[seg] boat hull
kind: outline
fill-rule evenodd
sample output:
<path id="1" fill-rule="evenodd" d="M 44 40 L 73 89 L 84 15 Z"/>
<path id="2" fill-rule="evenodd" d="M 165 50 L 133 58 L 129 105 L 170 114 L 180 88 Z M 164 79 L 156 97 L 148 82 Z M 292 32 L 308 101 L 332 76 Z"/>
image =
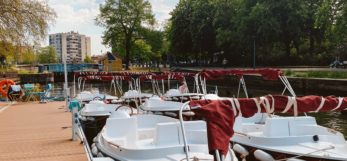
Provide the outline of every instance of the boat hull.
<path id="1" fill-rule="evenodd" d="M 263 149 L 254 147 L 239 143 L 231 141 L 232 142 L 230 142 L 233 147 L 234 144 L 238 144 L 245 148 L 249 153 L 249 154 L 246 158 L 246 160 L 250 160 L 255 161 L 257 160 L 254 155 L 254 151 L 259 149 L 271 155 L 274 159 L 278 160 L 291 158 L 297 156 L 296 154 L 291 154 L 287 153 L 279 152 L 268 150 Z M 321 158 L 306 156 L 302 156 L 295 159 L 301 159 L 307 161 L 343 161 L 341 160 L 329 159 L 325 158 Z M 236 152 L 235 153 L 235 154 L 238 159 L 238 160 L 242 160 L 241 156 L 242 155 Z"/>
<path id="2" fill-rule="evenodd" d="M 84 133 L 89 144 L 90 146 L 93 142 L 93 138 L 97 136 L 100 132 L 106 123 L 108 116 L 98 116 L 96 117 L 92 117 L 93 119 L 84 120 L 80 120 L 82 127 Z"/>

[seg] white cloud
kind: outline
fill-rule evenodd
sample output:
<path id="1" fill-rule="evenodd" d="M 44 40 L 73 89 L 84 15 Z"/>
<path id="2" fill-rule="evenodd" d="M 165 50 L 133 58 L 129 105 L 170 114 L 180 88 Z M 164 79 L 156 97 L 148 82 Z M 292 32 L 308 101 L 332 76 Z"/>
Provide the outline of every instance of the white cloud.
<path id="1" fill-rule="evenodd" d="M 160 27 L 164 27 L 161 25 L 164 25 L 165 21 L 169 19 L 170 17 L 170 13 L 175 7 L 179 0 L 149 0 L 152 6 L 152 10 L 155 15 L 157 21 L 160 26 Z"/>
<path id="2" fill-rule="evenodd" d="M 76 31 L 80 33 L 91 37 L 91 42 L 92 54 L 100 54 L 101 51 L 104 52 L 111 50 L 103 45 L 101 36 L 103 31 L 103 28 L 95 24 L 95 19 L 99 12 L 99 5 L 105 1 L 99 0 L 49 0 L 48 3 L 50 7 L 54 9 L 57 14 L 57 18 L 55 23 L 51 25 L 49 33 L 56 33 L 63 32 Z M 170 18 L 169 14 L 174 8 L 178 2 L 178 0 L 148 0 L 152 5 L 152 10 L 158 22 L 161 27 L 166 20 Z M 45 43 L 47 46 L 48 42 Z"/>

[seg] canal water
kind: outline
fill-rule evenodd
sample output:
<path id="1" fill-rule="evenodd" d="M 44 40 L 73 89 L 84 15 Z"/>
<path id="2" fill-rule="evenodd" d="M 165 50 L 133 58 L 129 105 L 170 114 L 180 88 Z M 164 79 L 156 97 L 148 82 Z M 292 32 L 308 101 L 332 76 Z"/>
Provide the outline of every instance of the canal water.
<path id="1" fill-rule="evenodd" d="M 327 113 L 308 113 L 308 115 L 316 118 L 318 124 L 327 127 L 331 128 L 344 134 L 345 138 L 347 138 L 347 114 L 343 114 L 339 112 L 329 112 Z M 218 90 L 218 95 L 225 97 L 237 97 L 238 90 L 238 86 L 237 81 L 235 84 L 235 80 L 225 81 L 215 81 L 207 82 L 207 91 L 212 93 Z M 277 95 L 281 94 L 283 90 L 283 86 L 275 85 L 271 86 L 264 86 L 255 84 L 247 86 L 247 90 L 250 97 L 254 97 L 263 96 L 268 94 Z M 84 90 L 98 89 L 102 93 L 107 93 L 115 96 L 114 90 L 111 86 L 110 82 L 96 82 L 92 83 L 86 83 Z M 331 95 L 342 96 L 344 95 L 335 94 L 330 92 L 317 90 L 313 91 L 302 90 L 298 89 L 294 89 L 298 96 L 309 95 L 315 95 L 326 96 Z M 62 95 L 63 91 L 63 83 L 55 83 L 54 86 L 53 95 Z M 150 83 L 143 83 L 141 86 L 143 92 L 151 92 L 151 87 Z M 170 86 L 172 88 L 178 87 L 180 83 L 176 82 L 172 82 Z M 194 82 L 188 80 L 189 88 L 192 91 Z M 123 91 L 128 90 L 128 85 L 124 83 Z M 71 91 L 71 96 L 73 93 L 72 82 L 69 84 Z M 241 89 L 239 97 L 245 97 L 245 96 Z M 76 94 L 80 91 L 76 90 Z M 285 93 L 288 95 L 290 93 Z"/>

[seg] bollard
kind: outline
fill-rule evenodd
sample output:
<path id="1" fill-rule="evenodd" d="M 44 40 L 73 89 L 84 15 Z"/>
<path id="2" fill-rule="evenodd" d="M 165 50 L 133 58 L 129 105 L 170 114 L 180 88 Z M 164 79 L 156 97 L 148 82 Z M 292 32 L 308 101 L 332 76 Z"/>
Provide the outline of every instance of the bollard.
<path id="1" fill-rule="evenodd" d="M 72 139 L 73 141 L 77 140 L 78 124 L 78 119 L 77 121 L 78 117 L 78 106 L 73 106 L 71 110 L 72 110 Z"/>

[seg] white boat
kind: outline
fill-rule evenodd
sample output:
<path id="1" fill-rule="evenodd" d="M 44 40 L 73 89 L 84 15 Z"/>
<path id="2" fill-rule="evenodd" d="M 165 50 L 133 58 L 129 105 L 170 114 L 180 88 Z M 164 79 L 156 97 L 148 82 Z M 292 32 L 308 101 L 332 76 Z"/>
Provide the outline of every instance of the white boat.
<path id="1" fill-rule="evenodd" d="M 186 160 L 187 156 L 191 160 L 213 160 L 213 156 L 208 153 L 208 149 L 206 127 L 205 121 L 184 121 L 183 126 L 185 131 L 183 136 L 182 129 L 179 120 L 170 117 L 148 114 L 149 115 L 120 116 L 107 119 L 106 125 L 98 136 L 94 139 L 95 143 L 92 147 L 93 154 L 99 156 L 106 156 L 118 160 L 159 161 L 171 161 Z M 185 152 L 185 146 L 184 141 L 185 139 L 189 150 Z M 231 160 L 230 154 L 225 159 L 227 160 Z"/>
<path id="2" fill-rule="evenodd" d="M 118 98 L 119 97 L 109 95 L 107 94 L 102 94 L 98 92 L 100 91 L 83 91 L 78 94 L 77 93 L 76 99 L 77 99 L 81 102 L 88 102 L 94 100 L 117 100 Z"/>
<path id="3" fill-rule="evenodd" d="M 192 105 L 196 110 L 206 108 L 200 117 L 209 117 L 207 121 L 215 124 L 224 120 L 229 120 L 234 117 L 236 121 L 229 124 L 234 125 L 232 130 L 226 131 L 227 135 L 222 135 L 227 137 L 231 136 L 230 141 L 239 160 L 249 160 L 272 161 L 278 160 L 297 161 L 338 161 L 347 160 L 347 142 L 342 134 L 332 129 L 317 125 L 315 118 L 310 116 L 298 116 L 299 113 L 309 112 L 332 111 L 343 110 L 347 105 L 347 98 L 311 96 L 302 97 L 270 96 L 249 99 L 245 98 L 238 99 L 232 98 L 224 100 L 197 101 L 193 102 Z M 279 112 L 284 113 L 291 112 L 295 116 L 279 116 L 273 115 L 273 112 Z M 193 111 L 197 114 L 198 111 Z M 247 116 L 248 118 L 240 116 Z M 231 133 L 227 132 L 234 131 Z"/>
<path id="4" fill-rule="evenodd" d="M 307 116 L 287 117 L 268 117 L 267 114 L 260 114 L 260 113 L 250 118 L 244 118 L 238 117 L 235 123 L 234 129 L 235 133 L 231 140 L 234 148 L 233 148 L 239 158 L 245 158 L 248 160 L 252 160 L 256 159 L 264 161 L 269 161 L 281 159 L 283 160 L 298 159 L 309 161 L 347 160 L 347 144 L 345 138 L 340 132 L 319 125 L 318 126 L 314 117 Z"/>
<path id="5" fill-rule="evenodd" d="M 268 106 L 269 113 L 258 113 L 248 119 L 241 116 L 237 116 L 234 123 L 234 131 L 235 133 L 231 139 L 231 143 L 233 144 L 233 149 L 238 157 L 238 159 L 269 161 L 276 160 L 308 160 L 310 161 L 347 160 L 347 144 L 343 134 L 334 130 L 319 125 L 318 126 L 314 117 L 306 116 L 298 116 L 295 114 L 295 117 L 282 117 L 274 115 L 271 111 L 274 105 L 272 105 L 264 99 L 257 104 L 263 106 Z M 319 100 L 311 104 L 305 104 L 305 106 L 298 106 L 294 91 L 286 78 L 280 72 L 263 70 L 259 70 L 262 76 L 270 75 L 272 80 L 279 79 L 283 82 L 285 87 L 284 91 L 288 90 L 293 97 L 287 97 L 292 100 L 291 104 L 287 104 L 286 108 L 292 107 L 295 113 L 295 109 L 300 108 L 307 110 L 309 113 L 308 106 L 318 106 L 312 111 L 317 112 L 324 107 L 327 99 L 318 97 L 314 98 Z M 346 104 L 347 98 L 335 98 L 335 100 L 328 103 L 335 103 L 334 110 L 338 109 L 342 104 Z M 251 71 L 251 70 L 244 72 L 240 70 L 238 71 L 222 71 L 229 74 L 238 73 L 239 76 L 248 73 L 256 74 L 258 71 Z M 208 71 L 208 77 L 214 77 L 219 76 L 221 72 Z M 241 76 L 239 88 L 242 84 L 247 97 L 247 92 L 245 88 L 245 84 L 243 79 Z M 236 108 L 238 104 L 234 102 L 234 108 L 238 109 L 243 108 L 250 108 L 240 106 Z M 220 98 L 212 98 L 209 100 L 220 100 Z M 281 111 L 286 113 L 289 109 Z M 263 98 L 257 98 L 258 101 Z M 232 98 L 227 99 L 231 100 Z"/>
<path id="6" fill-rule="evenodd" d="M 163 97 L 165 100 L 182 101 L 187 101 L 193 99 L 199 99 L 205 94 L 197 93 L 190 93 L 188 92 L 184 93 L 180 91 L 177 89 L 169 89 L 163 96 Z"/>
<path id="7" fill-rule="evenodd" d="M 125 92 L 121 98 L 121 99 L 125 100 L 138 99 L 143 99 L 148 98 L 154 95 L 150 93 L 144 93 L 140 92 L 137 90 L 129 90 Z"/>
<path id="8" fill-rule="evenodd" d="M 79 111 L 80 115 L 80 116 L 85 117 L 91 117 L 106 116 L 110 116 L 112 112 L 116 111 L 118 107 L 122 106 L 118 104 L 107 104 L 102 101 L 90 101 L 89 103 L 85 104 L 83 108 Z"/>

